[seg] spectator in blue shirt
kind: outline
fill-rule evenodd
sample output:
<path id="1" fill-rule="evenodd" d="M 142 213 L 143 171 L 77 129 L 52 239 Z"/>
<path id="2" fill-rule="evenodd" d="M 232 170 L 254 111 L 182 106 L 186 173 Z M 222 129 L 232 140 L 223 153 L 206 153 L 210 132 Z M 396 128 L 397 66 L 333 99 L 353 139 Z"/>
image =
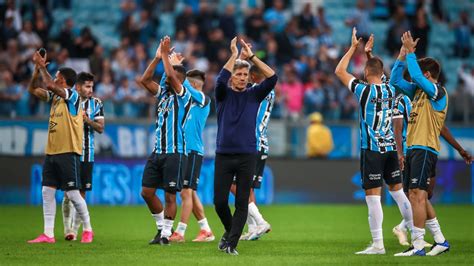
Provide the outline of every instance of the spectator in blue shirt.
<path id="1" fill-rule="evenodd" d="M 265 12 L 263 17 L 266 23 L 268 23 L 270 32 L 279 33 L 283 32 L 285 28 L 287 23 L 287 19 L 284 13 L 284 4 L 282 0 L 277 0 L 275 1 L 274 2 L 274 7 L 270 8 L 266 11 Z"/>

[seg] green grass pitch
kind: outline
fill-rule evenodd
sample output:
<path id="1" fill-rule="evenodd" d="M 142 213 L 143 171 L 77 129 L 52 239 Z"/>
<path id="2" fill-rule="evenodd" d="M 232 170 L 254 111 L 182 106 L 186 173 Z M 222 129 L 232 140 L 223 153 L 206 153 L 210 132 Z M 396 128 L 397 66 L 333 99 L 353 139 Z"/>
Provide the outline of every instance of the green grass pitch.
<path id="1" fill-rule="evenodd" d="M 216 241 L 209 243 L 191 243 L 198 230 L 196 221 L 192 217 L 186 235 L 186 243 L 164 247 L 157 245 L 148 245 L 148 241 L 155 235 L 155 226 L 146 206 L 121 207 L 97 206 L 91 207 L 91 217 L 95 233 L 94 243 L 88 244 L 74 243 L 63 241 L 61 212 L 59 206 L 56 216 L 56 244 L 27 244 L 26 240 L 32 239 L 42 232 L 42 212 L 40 207 L 0 206 L 0 265 L 23 264 L 85 264 L 92 265 L 115 264 L 142 265 L 154 264 L 177 265 L 279 265 L 356 264 L 435 264 L 439 265 L 456 264 L 474 265 L 474 206 L 435 206 L 444 233 L 453 248 L 449 253 L 434 257 L 419 257 L 395 258 L 393 254 L 404 250 L 391 233 L 391 228 L 401 220 L 397 207 L 384 207 L 384 240 L 387 254 L 375 256 L 359 256 L 352 254 L 366 247 L 370 240 L 370 236 L 367 219 L 367 208 L 363 205 L 274 205 L 261 207 L 261 211 L 272 226 L 273 231 L 257 241 L 240 241 L 238 248 L 240 256 L 230 256 L 217 250 L 217 239 L 221 236 L 223 229 L 212 207 L 207 207 L 206 211 L 211 227 L 216 235 Z M 433 241 L 430 235 L 427 240 Z"/>

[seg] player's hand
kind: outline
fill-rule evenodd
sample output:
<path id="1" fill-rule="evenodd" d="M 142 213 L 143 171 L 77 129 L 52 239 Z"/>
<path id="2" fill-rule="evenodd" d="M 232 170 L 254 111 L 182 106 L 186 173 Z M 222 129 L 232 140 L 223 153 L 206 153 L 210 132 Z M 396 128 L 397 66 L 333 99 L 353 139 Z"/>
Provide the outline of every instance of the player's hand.
<path id="1" fill-rule="evenodd" d="M 82 114 L 83 118 L 83 121 L 88 124 L 89 124 L 90 120 L 86 112 L 86 111 L 83 110 Z"/>
<path id="2" fill-rule="evenodd" d="M 237 37 L 234 37 L 231 41 L 230 49 L 233 56 L 237 56 L 238 54 L 237 41 Z"/>
<path id="3" fill-rule="evenodd" d="M 374 44 L 374 36 L 375 35 L 371 34 L 366 44 L 364 49 L 365 53 L 372 53 L 373 48 Z"/>
<path id="4" fill-rule="evenodd" d="M 405 166 L 405 158 L 403 154 L 398 154 L 399 167 L 401 171 L 403 171 Z"/>
<path id="5" fill-rule="evenodd" d="M 164 56 L 169 56 L 169 55 L 171 48 L 171 41 L 169 36 L 165 36 L 160 45 L 161 45 L 161 55 Z"/>
<path id="6" fill-rule="evenodd" d="M 40 67 L 46 67 L 47 63 L 46 62 L 46 56 L 44 57 L 41 56 L 38 51 L 34 53 L 33 58 L 32 60 L 34 64 Z"/>
<path id="7" fill-rule="evenodd" d="M 362 39 L 363 38 L 357 38 L 356 34 L 357 32 L 356 28 L 354 27 L 352 31 L 351 46 L 352 47 L 356 48 L 359 44 Z"/>
<path id="8" fill-rule="evenodd" d="M 397 59 L 400 61 L 404 61 L 406 60 L 406 56 L 407 52 L 406 48 L 402 45 L 400 49 L 399 55 Z"/>
<path id="9" fill-rule="evenodd" d="M 173 52 L 172 54 L 171 52 L 170 59 L 170 63 L 173 65 L 181 65 L 184 60 L 184 56 L 180 53 Z"/>
<path id="10" fill-rule="evenodd" d="M 416 46 L 419 40 L 419 38 L 418 38 L 415 40 L 414 41 L 410 31 L 403 33 L 401 40 L 403 44 L 403 45 L 407 51 L 407 53 L 411 53 L 415 52 Z"/>
<path id="11" fill-rule="evenodd" d="M 159 60 L 161 60 L 162 56 L 161 51 L 161 47 L 162 39 L 161 39 L 155 54 L 155 58 Z"/>
<path id="12" fill-rule="evenodd" d="M 242 45 L 240 58 L 244 60 L 246 60 L 252 56 L 253 56 L 253 54 L 252 49 L 251 51 L 252 45 L 250 43 L 246 43 L 242 38 L 240 41 L 241 45 Z"/>
<path id="13" fill-rule="evenodd" d="M 469 165 L 472 163 L 472 158 L 471 154 L 468 154 L 470 153 L 463 149 L 460 151 L 459 152 L 460 156 L 464 159 L 465 163 Z"/>
<path id="14" fill-rule="evenodd" d="M 242 47 L 240 53 L 239 59 L 243 60 L 247 60 L 251 55 L 249 55 L 247 50 Z M 250 49 L 252 48 L 252 44 L 248 43 L 247 44 Z M 253 53 L 252 54 L 253 56 Z"/>

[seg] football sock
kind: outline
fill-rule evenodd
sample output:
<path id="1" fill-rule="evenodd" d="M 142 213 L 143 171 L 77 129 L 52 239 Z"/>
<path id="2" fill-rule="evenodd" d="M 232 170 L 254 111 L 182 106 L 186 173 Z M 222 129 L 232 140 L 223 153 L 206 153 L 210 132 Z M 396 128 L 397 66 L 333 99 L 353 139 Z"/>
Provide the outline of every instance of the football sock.
<path id="1" fill-rule="evenodd" d="M 413 214 L 411 205 L 408 199 L 403 191 L 403 189 L 401 189 L 397 191 L 389 191 L 389 192 L 394 200 L 396 201 L 403 218 L 404 219 L 406 228 L 410 231 L 412 230 L 413 226 Z"/>
<path id="2" fill-rule="evenodd" d="M 44 225 L 44 234 L 49 237 L 54 237 L 54 229 L 56 209 L 56 202 L 55 197 L 56 189 L 44 186 L 42 188 L 43 207 Z"/>
<path id="3" fill-rule="evenodd" d="M 170 237 L 172 233 L 171 232 L 173 226 L 174 220 L 166 219 L 165 217 L 164 222 L 164 224 L 163 229 L 160 236 L 168 238 Z"/>
<path id="4" fill-rule="evenodd" d="M 80 216 L 79 213 L 80 212 L 75 212 L 75 214 L 74 216 L 72 229 L 73 233 L 77 235 L 80 227 L 82 225 L 82 221 Z"/>
<path id="5" fill-rule="evenodd" d="M 74 206 L 70 199 L 69 199 L 65 196 L 63 197 L 62 206 L 62 210 L 64 229 L 64 234 L 67 234 L 70 229 L 72 225 L 72 221 L 74 216 L 73 211 L 74 213 Z"/>
<path id="6" fill-rule="evenodd" d="M 179 221 L 176 232 L 182 236 L 186 235 L 185 234 L 186 228 L 187 228 L 187 224 L 180 222 Z"/>
<path id="7" fill-rule="evenodd" d="M 414 225 L 412 232 L 412 239 L 413 245 L 416 250 L 420 250 L 424 249 L 424 241 L 425 229 L 423 228 L 419 228 L 415 226 Z"/>
<path id="8" fill-rule="evenodd" d="M 157 214 L 151 214 L 155 221 L 157 228 L 157 230 L 161 230 L 163 229 L 164 219 L 164 211 L 161 212 Z"/>
<path id="9" fill-rule="evenodd" d="M 263 218 L 254 202 L 250 202 L 248 206 L 248 211 L 249 213 L 255 221 L 257 225 L 265 224 L 266 222 Z"/>
<path id="10" fill-rule="evenodd" d="M 200 230 L 204 230 L 210 232 L 211 230 L 209 225 L 208 222 L 207 218 L 204 218 L 200 220 L 199 219 L 198 223 L 200 227 Z"/>
<path id="11" fill-rule="evenodd" d="M 373 241 L 373 245 L 378 248 L 384 248 L 383 239 L 383 233 L 382 229 L 383 217 L 383 212 L 381 202 L 381 196 L 373 195 L 369 195 L 371 196 L 366 196 L 366 200 L 368 207 L 368 213 L 369 213 L 368 217 L 369 225 Z"/>
<path id="12" fill-rule="evenodd" d="M 436 217 L 435 218 L 428 220 L 426 220 L 425 224 L 427 229 L 428 229 L 433 236 L 434 239 L 436 243 L 444 243 L 446 239 L 445 238 L 441 230 L 440 225 Z"/>
<path id="13" fill-rule="evenodd" d="M 78 212 L 81 219 L 83 223 L 83 231 L 92 231 L 92 227 L 91 225 L 90 218 L 86 202 L 82 197 L 80 194 L 79 190 L 70 190 L 72 191 L 67 191 L 66 193 L 68 197 L 73 203 L 76 210 Z"/>

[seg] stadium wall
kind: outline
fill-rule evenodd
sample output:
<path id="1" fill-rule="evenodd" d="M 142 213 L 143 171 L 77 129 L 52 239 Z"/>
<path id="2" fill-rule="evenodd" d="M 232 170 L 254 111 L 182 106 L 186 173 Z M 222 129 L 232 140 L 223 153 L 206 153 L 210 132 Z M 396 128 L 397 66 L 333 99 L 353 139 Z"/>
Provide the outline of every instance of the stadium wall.
<path id="1" fill-rule="evenodd" d="M 364 203 L 364 193 L 360 186 L 359 162 L 355 159 L 345 160 L 318 160 L 270 158 L 264 173 L 262 188 L 256 191 L 257 202 L 261 204 L 312 203 Z M 140 196 L 141 180 L 145 158 L 125 159 L 111 159 L 97 158 L 94 169 L 93 189 L 87 199 L 90 204 L 118 205 L 145 204 Z M 44 158 L 40 156 L 21 157 L 15 156 L 0 156 L 1 165 L 0 180 L 0 204 L 26 204 L 37 205 L 41 203 L 41 181 L 42 165 Z M 436 180 L 437 186 L 433 200 L 436 203 L 452 204 L 453 203 L 474 204 L 473 190 L 474 184 L 473 166 L 466 166 L 462 161 L 448 160 L 439 160 Z M 203 164 L 198 192 L 204 204 L 212 204 L 213 192 L 214 159 L 206 159 Z M 394 204 L 386 192 L 384 198 L 386 204 Z M 58 201 L 62 199 L 62 194 L 58 192 L 57 197 Z M 159 190 L 158 194 L 163 200 L 163 192 Z"/>
<path id="2" fill-rule="evenodd" d="M 147 156 L 152 150 L 154 139 L 154 121 L 149 120 L 135 121 L 124 121 L 106 121 L 105 133 L 101 134 L 96 134 L 95 143 L 96 154 L 102 157 L 115 158 L 139 158 Z M 0 119 L 0 155 L 25 156 L 40 156 L 44 154 L 47 136 L 47 128 L 48 124 L 46 120 L 10 120 Z M 294 123 L 275 119 L 270 122 L 269 127 L 270 157 L 281 157 L 304 158 L 306 153 L 305 148 L 307 123 Z M 359 158 L 359 129 L 356 123 L 348 124 L 329 124 L 334 140 L 334 149 L 329 155 L 329 159 L 338 159 Z M 474 154 L 474 127 L 450 126 L 452 133 L 465 149 Z M 216 144 L 217 126 L 215 120 L 209 120 L 204 130 L 205 157 L 213 159 Z M 443 140 L 440 156 L 441 159 L 461 159 L 457 152 Z"/>

